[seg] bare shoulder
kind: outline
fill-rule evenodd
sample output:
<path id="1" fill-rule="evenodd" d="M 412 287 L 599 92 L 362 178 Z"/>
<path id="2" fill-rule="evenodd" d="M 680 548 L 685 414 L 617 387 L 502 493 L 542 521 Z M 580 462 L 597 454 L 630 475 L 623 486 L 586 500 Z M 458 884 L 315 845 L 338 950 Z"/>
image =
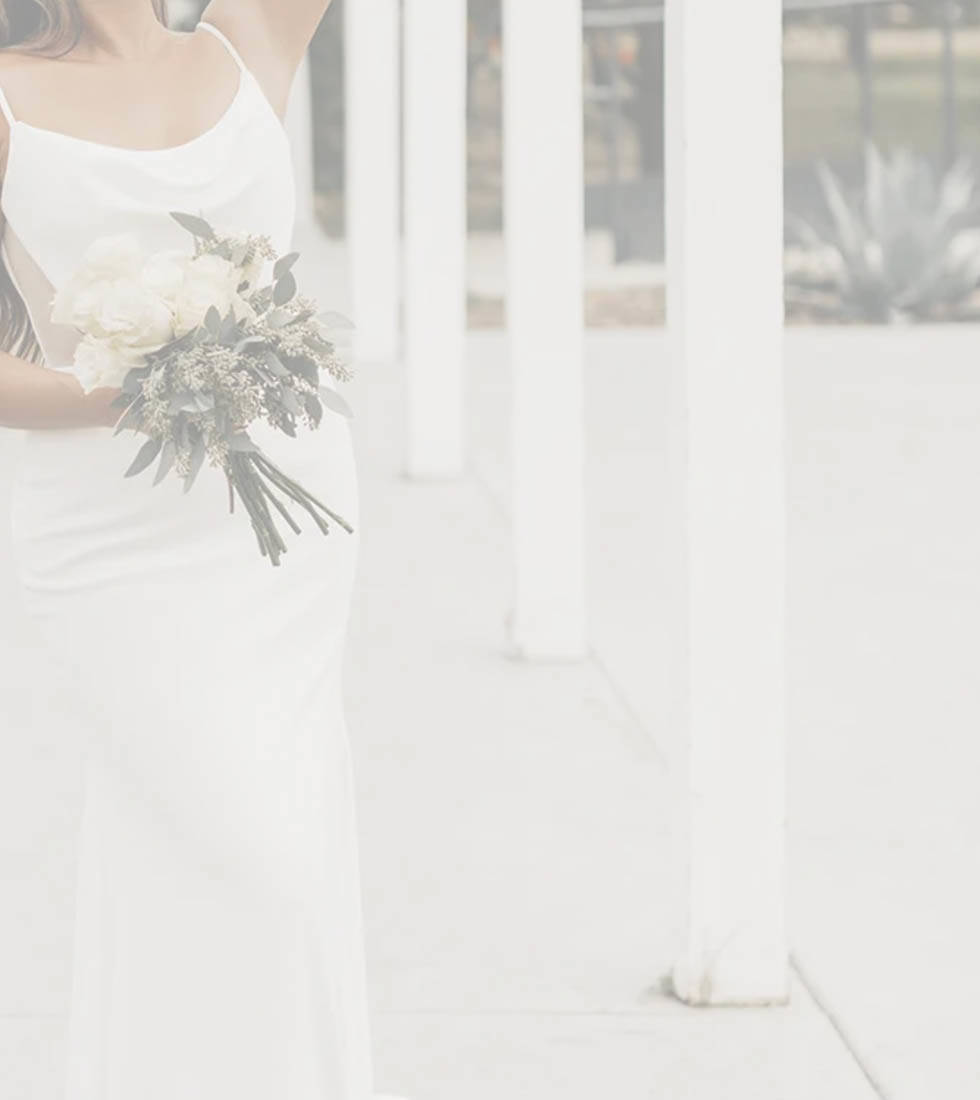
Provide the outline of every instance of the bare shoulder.
<path id="1" fill-rule="evenodd" d="M 0 49 L 0 88 L 13 103 L 34 93 L 44 94 L 46 86 L 50 91 L 50 80 L 53 69 L 52 59 L 40 55 L 9 49 Z"/>
<path id="2" fill-rule="evenodd" d="M 0 49 L 0 85 L 6 90 L 8 83 L 16 89 L 42 79 L 51 66 L 51 59 L 40 55 L 9 49 Z"/>
<path id="3" fill-rule="evenodd" d="M 254 74 L 279 113 L 284 114 L 293 77 L 320 21 L 330 4 L 330 0 L 293 0 L 285 5 L 279 0 L 211 0 L 202 17 L 224 33 L 241 55 L 245 63 Z"/>

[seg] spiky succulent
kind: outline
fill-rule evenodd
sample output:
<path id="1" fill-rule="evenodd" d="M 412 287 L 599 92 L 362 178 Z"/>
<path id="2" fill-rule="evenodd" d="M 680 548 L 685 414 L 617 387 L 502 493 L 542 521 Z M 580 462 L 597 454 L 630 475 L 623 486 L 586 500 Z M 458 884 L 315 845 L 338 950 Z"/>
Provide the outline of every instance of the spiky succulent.
<path id="1" fill-rule="evenodd" d="M 973 318 L 980 315 L 976 294 L 980 277 L 980 212 L 976 176 L 965 159 L 943 173 L 937 173 L 928 162 L 902 149 L 885 158 L 874 146 L 867 147 L 865 185 L 857 194 L 851 194 L 823 161 L 816 166 L 826 210 L 820 222 L 792 215 L 787 220 L 788 237 L 800 251 L 787 257 L 787 301 L 819 317 L 836 320 L 885 323 Z"/>

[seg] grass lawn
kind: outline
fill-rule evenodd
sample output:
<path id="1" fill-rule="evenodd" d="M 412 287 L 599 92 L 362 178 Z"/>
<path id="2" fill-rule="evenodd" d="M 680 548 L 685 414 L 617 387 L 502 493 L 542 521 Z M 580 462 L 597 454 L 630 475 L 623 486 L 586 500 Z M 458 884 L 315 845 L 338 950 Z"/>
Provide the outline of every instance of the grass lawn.
<path id="1" fill-rule="evenodd" d="M 847 62 L 829 61 L 808 62 L 794 60 L 787 63 L 785 74 L 785 131 L 787 168 L 792 172 L 809 167 L 822 157 L 842 166 L 858 161 L 862 140 L 860 127 L 858 82 L 855 72 Z M 936 59 L 915 57 L 876 58 L 873 68 L 874 106 L 874 139 L 884 147 L 904 146 L 931 157 L 943 154 L 943 92 L 940 68 Z M 960 145 L 963 153 L 980 154 L 980 57 L 971 55 L 957 59 L 957 101 L 960 123 Z"/>

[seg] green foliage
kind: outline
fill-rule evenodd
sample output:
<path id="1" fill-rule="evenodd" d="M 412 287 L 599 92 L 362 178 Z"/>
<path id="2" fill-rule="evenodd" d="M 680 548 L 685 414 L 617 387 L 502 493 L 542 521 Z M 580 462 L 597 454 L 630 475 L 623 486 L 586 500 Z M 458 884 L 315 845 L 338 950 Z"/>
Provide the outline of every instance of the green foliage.
<path id="1" fill-rule="evenodd" d="M 788 264 L 787 301 L 813 316 L 834 320 L 876 323 L 970 319 L 980 316 L 976 294 L 980 277 L 980 212 L 976 175 L 964 160 L 940 176 L 929 163 L 903 150 L 884 158 L 876 148 L 868 147 L 865 186 L 862 193 L 851 196 L 824 162 L 817 165 L 827 215 L 821 224 L 790 215 L 787 226 L 789 240 L 802 248 L 797 265 Z"/>

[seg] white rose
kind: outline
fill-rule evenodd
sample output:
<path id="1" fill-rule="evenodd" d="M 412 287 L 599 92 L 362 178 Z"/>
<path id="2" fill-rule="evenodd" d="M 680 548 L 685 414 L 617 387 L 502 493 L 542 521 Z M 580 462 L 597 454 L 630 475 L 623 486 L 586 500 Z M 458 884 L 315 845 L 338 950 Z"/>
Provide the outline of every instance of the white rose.
<path id="1" fill-rule="evenodd" d="M 111 338 L 145 350 L 154 350 L 174 338 L 173 311 L 161 297 L 127 278 L 115 281 L 103 281 L 80 287 L 68 287 L 56 298 L 52 314 L 54 323 L 70 325 L 87 335 L 103 338 Z"/>
<path id="2" fill-rule="evenodd" d="M 90 279 L 108 278 L 115 279 L 137 275 L 144 261 L 145 253 L 137 236 L 131 233 L 101 237 L 92 243 L 84 254 L 82 272 L 87 274 Z"/>
<path id="3" fill-rule="evenodd" d="M 68 325 L 85 330 L 93 317 L 98 311 L 100 297 L 104 290 L 105 282 L 86 282 L 76 278 L 61 288 L 55 297 L 52 310 L 52 319 L 55 323 Z"/>
<path id="4" fill-rule="evenodd" d="M 56 293 L 52 307 L 52 319 L 55 323 L 70 325 L 88 333 L 97 324 L 102 302 L 116 284 L 123 282 L 137 282 L 146 259 L 137 237 L 133 233 L 99 238 L 87 249 L 81 267 Z"/>
<path id="5" fill-rule="evenodd" d="M 72 372 L 86 393 L 98 388 L 119 388 L 130 369 L 141 366 L 144 361 L 142 353 L 137 349 L 115 340 L 86 336 L 76 347 Z"/>
<path id="6" fill-rule="evenodd" d="M 53 322 L 71 326 L 84 330 L 98 309 L 98 303 L 106 285 L 107 280 L 91 278 L 86 272 L 79 272 L 58 290 L 53 300 L 51 317 Z"/>
<path id="7" fill-rule="evenodd" d="M 155 350 L 174 338 L 173 313 L 163 299 L 138 284 L 127 279 L 104 285 L 98 295 L 97 308 L 92 312 L 89 323 L 83 327 L 88 334 L 113 340 L 145 351 Z"/>
<path id="8" fill-rule="evenodd" d="M 213 254 L 204 254 L 191 260 L 185 270 L 183 283 L 174 300 L 176 334 L 180 336 L 202 324 L 209 309 L 214 306 L 223 318 L 237 299 L 237 290 L 241 274 L 239 269 L 229 261 Z"/>
<path id="9" fill-rule="evenodd" d="M 186 271 L 191 261 L 189 254 L 176 250 L 171 250 L 153 254 L 144 262 L 140 275 L 140 283 L 145 289 L 169 302 L 174 302 L 184 282 Z"/>

